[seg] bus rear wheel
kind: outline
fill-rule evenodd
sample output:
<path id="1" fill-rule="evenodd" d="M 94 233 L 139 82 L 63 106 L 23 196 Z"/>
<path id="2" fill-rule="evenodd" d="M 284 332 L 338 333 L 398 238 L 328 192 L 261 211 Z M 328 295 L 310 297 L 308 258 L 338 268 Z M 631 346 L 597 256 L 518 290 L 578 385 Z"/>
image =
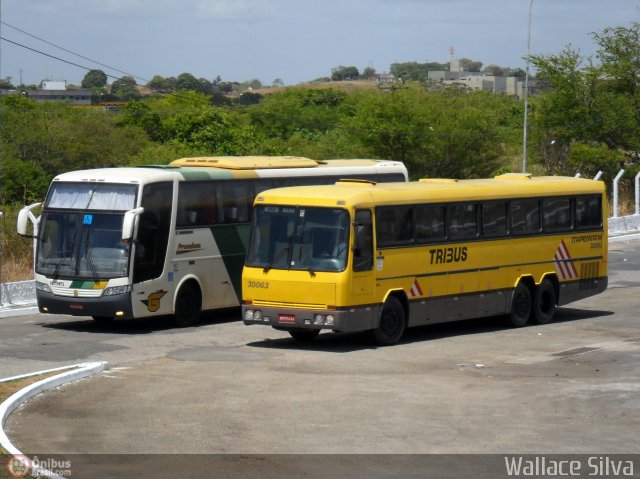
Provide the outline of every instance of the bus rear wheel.
<path id="1" fill-rule="evenodd" d="M 553 318 L 556 307 L 556 292 L 553 283 L 548 279 L 544 279 L 536 289 L 535 291 L 533 303 L 533 315 L 534 319 L 537 324 L 548 324 Z"/>
<path id="2" fill-rule="evenodd" d="M 531 315 L 532 307 L 532 298 L 530 289 L 521 281 L 516 287 L 513 293 L 509 318 L 511 325 L 515 327 L 521 327 L 527 324 Z"/>
<path id="3" fill-rule="evenodd" d="M 318 329 L 293 329 L 288 331 L 292 338 L 296 339 L 297 341 L 306 342 L 310 342 L 314 340 L 318 335 L 321 331 Z"/>
<path id="4" fill-rule="evenodd" d="M 404 308 L 398 299 L 392 296 L 387 299 L 383 306 L 381 313 L 378 327 L 372 331 L 374 340 L 381 346 L 392 345 L 398 342 L 403 335 L 406 325 Z"/>
<path id="5" fill-rule="evenodd" d="M 176 300 L 174 318 L 175 324 L 180 327 L 184 327 L 191 326 L 199 320 L 201 309 L 201 295 L 198 287 L 191 283 L 186 283 L 180 290 Z"/>

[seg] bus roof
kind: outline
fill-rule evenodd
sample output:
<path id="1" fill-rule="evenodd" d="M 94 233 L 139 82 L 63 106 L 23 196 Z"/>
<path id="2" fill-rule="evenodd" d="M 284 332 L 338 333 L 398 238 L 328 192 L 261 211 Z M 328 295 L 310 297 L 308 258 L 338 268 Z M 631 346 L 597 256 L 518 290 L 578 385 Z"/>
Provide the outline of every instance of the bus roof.
<path id="1" fill-rule="evenodd" d="M 601 194 L 604 190 L 604 182 L 579 178 L 552 176 L 536 177 L 526 174 L 507 174 L 488 179 L 457 180 L 451 179 L 429 178 L 414 182 L 382 183 L 348 180 L 338 182 L 334 185 L 324 186 L 301 186 L 268 190 L 260 193 L 256 199 L 256 203 L 302 204 L 313 206 L 407 204 L 426 202 L 441 202 L 481 200 L 518 197 L 549 196 L 596 193 Z"/>
<path id="2" fill-rule="evenodd" d="M 311 171 L 325 170 L 327 174 L 342 174 L 365 173 L 358 170 L 364 167 L 370 167 L 371 171 L 384 172 L 384 168 L 393 168 L 398 171 L 402 170 L 406 177 L 406 169 L 401 162 L 383 160 L 361 159 L 341 159 L 317 161 L 301 157 L 290 157 L 246 156 L 244 157 L 205 157 L 183 158 L 168 165 L 151 165 L 136 167 L 123 167 L 73 171 L 56 176 L 53 181 L 100 181 L 120 183 L 134 183 L 171 180 L 178 176 L 181 180 L 190 181 L 220 179 L 246 178 L 309 175 Z M 340 172 L 330 171 L 334 168 L 341 168 Z M 351 167 L 356 168 L 352 171 L 347 171 Z"/>

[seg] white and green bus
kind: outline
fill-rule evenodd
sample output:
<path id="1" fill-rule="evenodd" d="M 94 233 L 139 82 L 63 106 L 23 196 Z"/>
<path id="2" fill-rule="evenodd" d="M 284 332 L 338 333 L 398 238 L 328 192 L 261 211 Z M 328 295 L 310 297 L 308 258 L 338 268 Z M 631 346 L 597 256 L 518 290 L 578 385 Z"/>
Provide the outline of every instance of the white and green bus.
<path id="1" fill-rule="evenodd" d="M 27 236 L 28 224 L 32 221 L 35 246 L 35 279 L 39 312 L 93 317 L 97 321 L 173 315 L 177 324 L 183 326 L 195 323 L 202 310 L 239 306 L 241 295 L 241 274 L 249 239 L 251 212 L 254 197 L 264 190 L 283 186 L 331 184 L 346 178 L 383 182 L 408 180 L 406 168 L 399 162 L 366 159 L 317 161 L 299 157 L 253 157 L 183 158 L 168 165 L 131 168 L 109 168 L 68 172 L 55 177 L 50 186 L 39 217 L 32 212 L 40 203 L 24 207 L 18 217 L 17 233 Z"/>

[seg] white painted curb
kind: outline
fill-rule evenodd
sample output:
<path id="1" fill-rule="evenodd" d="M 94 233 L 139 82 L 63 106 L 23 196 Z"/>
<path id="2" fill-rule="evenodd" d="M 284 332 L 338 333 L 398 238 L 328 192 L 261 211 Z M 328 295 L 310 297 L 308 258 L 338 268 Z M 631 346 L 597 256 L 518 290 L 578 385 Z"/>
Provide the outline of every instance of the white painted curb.
<path id="1" fill-rule="evenodd" d="M 8 418 L 14 410 L 24 402 L 42 392 L 76 380 L 91 376 L 104 370 L 108 363 L 106 362 L 93 362 L 91 363 L 84 363 L 72 366 L 74 369 L 36 382 L 18 391 L 5 400 L 0 406 L 0 444 L 10 455 L 17 456 L 23 456 L 23 454 L 12 444 L 4 431 L 4 426 Z M 54 478 L 61 477 L 43 468 L 38 468 L 30 473 L 35 476 L 44 476 Z M 48 371 L 39 371 L 40 374 L 52 371 L 60 370 L 62 368 L 58 368 Z M 23 375 L 24 378 L 30 375 Z"/>

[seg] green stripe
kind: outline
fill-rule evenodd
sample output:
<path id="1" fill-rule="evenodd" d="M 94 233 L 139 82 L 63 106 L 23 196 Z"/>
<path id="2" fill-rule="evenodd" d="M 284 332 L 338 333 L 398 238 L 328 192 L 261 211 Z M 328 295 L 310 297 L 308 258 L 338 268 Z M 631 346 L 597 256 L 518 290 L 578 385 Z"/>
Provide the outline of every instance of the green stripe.
<path id="1" fill-rule="evenodd" d="M 211 227 L 212 234 L 216 242 L 235 291 L 238 301 L 241 301 L 241 281 L 242 271 L 248 247 L 250 232 L 250 224 L 244 224 L 242 225 L 223 225 Z"/>

